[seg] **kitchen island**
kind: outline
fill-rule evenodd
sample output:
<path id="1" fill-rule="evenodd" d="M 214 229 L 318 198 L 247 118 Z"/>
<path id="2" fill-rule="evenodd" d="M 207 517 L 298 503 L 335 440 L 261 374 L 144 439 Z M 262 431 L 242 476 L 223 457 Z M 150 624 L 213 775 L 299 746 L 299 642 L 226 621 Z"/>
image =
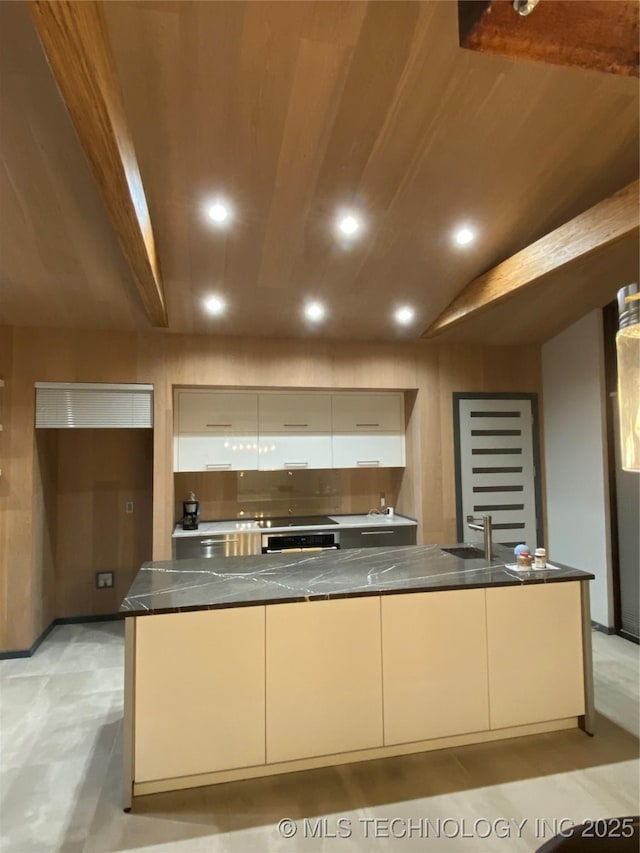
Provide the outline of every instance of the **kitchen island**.
<path id="1" fill-rule="evenodd" d="M 504 551 L 493 561 L 459 558 L 432 545 L 228 558 L 153 562 L 143 565 L 120 610 L 126 618 L 125 711 L 125 793 L 128 807 L 137 795 L 581 726 L 592 733 L 593 713 L 588 582 L 594 576 L 568 567 L 520 573 L 506 567 L 510 552 Z"/>

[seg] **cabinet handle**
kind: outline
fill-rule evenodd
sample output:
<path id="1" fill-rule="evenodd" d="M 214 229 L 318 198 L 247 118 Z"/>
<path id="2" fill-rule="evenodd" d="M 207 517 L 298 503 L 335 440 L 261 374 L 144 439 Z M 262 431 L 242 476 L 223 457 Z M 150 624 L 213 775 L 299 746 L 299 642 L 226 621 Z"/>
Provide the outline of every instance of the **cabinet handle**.
<path id="1" fill-rule="evenodd" d="M 356 427 L 378 427 L 380 423 L 356 423 Z"/>
<path id="2" fill-rule="evenodd" d="M 211 463 L 205 465 L 205 468 L 211 470 L 228 470 L 232 468 L 232 463 Z"/>
<path id="3" fill-rule="evenodd" d="M 284 423 L 283 426 L 289 428 L 303 428 L 308 427 L 308 423 Z"/>
<path id="4" fill-rule="evenodd" d="M 382 530 L 380 531 L 361 531 L 361 536 L 372 535 L 389 535 L 389 534 L 393 535 L 396 531 L 392 530 Z"/>
<path id="5" fill-rule="evenodd" d="M 222 427 L 227 428 L 231 428 L 233 424 L 229 423 L 208 423 L 204 426 L 211 428 Z"/>
<path id="6" fill-rule="evenodd" d="M 358 460 L 357 463 L 358 466 L 377 466 L 381 465 L 379 460 L 374 460 L 364 461 Z"/>
<path id="7" fill-rule="evenodd" d="M 285 468 L 303 468 L 308 467 L 309 463 L 307 462 L 285 462 L 284 465 Z"/>
<path id="8" fill-rule="evenodd" d="M 201 540 L 201 547 L 209 547 L 213 545 L 222 545 L 227 543 L 238 542 L 239 540 L 238 538 L 228 539 L 223 538 L 221 539 L 213 539 Z"/>

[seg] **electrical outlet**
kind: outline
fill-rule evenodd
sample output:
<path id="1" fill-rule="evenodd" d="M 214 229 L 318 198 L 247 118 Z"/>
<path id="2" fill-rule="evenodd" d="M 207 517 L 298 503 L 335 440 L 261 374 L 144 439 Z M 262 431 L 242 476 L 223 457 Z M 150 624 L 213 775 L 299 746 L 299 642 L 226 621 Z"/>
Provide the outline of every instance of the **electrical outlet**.
<path id="1" fill-rule="evenodd" d="M 125 509 L 126 513 L 133 513 L 134 509 L 134 502 L 129 500 L 126 504 Z"/>
<path id="2" fill-rule="evenodd" d="M 107 572 L 100 572 L 96 573 L 96 588 L 101 589 L 108 588 L 112 588 L 114 584 L 114 572 L 109 571 Z"/>
<path id="3" fill-rule="evenodd" d="M 380 494 L 380 507 L 384 509 L 386 506 L 386 495 L 383 491 Z"/>

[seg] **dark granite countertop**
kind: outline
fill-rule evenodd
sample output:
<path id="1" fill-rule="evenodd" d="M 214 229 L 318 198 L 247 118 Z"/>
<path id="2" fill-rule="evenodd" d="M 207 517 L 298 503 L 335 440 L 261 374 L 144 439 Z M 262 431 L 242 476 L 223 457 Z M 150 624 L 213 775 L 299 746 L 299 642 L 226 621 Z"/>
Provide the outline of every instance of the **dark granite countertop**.
<path id="1" fill-rule="evenodd" d="M 513 559 L 511 550 L 497 548 L 498 561 L 488 565 L 484 559 L 461 559 L 442 551 L 440 545 L 369 548 L 305 553 L 149 562 L 142 565 L 120 609 L 123 616 L 329 599 L 373 595 L 436 591 L 593 579 L 592 574 L 568 567 L 520 573 L 506 568 L 505 564 Z"/>

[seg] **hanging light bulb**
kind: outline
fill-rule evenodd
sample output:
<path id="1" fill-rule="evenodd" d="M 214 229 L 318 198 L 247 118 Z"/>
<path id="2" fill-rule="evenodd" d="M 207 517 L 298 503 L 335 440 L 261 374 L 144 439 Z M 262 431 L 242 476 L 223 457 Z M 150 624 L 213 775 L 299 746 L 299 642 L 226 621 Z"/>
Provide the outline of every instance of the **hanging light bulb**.
<path id="1" fill-rule="evenodd" d="M 634 283 L 618 290 L 619 331 L 616 336 L 618 382 L 618 398 L 622 470 L 640 472 L 640 295 L 638 284 Z"/>
<path id="2" fill-rule="evenodd" d="M 541 0 L 513 0 L 513 6 L 515 10 L 519 15 L 524 16 L 528 16 L 538 4 Z"/>

